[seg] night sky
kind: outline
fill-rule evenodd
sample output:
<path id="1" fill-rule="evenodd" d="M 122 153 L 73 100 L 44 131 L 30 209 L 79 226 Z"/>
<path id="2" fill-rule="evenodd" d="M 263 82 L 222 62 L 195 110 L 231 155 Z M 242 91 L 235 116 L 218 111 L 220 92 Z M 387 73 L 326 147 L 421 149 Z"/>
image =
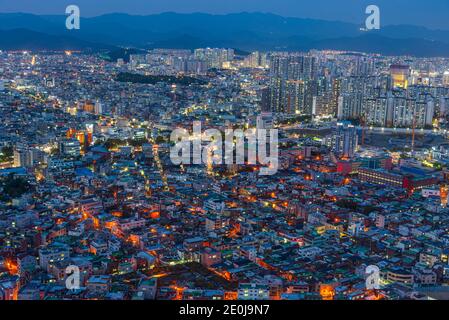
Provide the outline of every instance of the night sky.
<path id="1" fill-rule="evenodd" d="M 285 16 L 312 18 L 360 23 L 364 21 L 366 17 L 364 13 L 366 6 L 370 4 L 377 4 L 381 10 L 381 21 L 382 25 L 397 24 L 422 25 L 431 28 L 449 29 L 449 0 L 443 0 L 125 0 L 0 0 L 0 12 L 23 12 L 41 14 L 64 14 L 66 5 L 75 4 L 80 7 L 81 15 L 86 17 L 115 12 L 134 14 L 152 14 L 170 11 L 183 13 L 200 12 L 219 14 L 247 11 L 252 12 L 269 12 Z"/>

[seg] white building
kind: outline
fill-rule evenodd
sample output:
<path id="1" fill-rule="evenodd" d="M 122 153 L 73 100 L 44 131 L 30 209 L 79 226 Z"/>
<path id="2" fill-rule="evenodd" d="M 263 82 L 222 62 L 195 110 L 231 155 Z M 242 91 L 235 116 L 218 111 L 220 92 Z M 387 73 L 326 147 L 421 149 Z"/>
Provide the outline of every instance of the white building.
<path id="1" fill-rule="evenodd" d="M 238 294 L 238 300 L 269 300 L 269 286 L 264 284 L 248 283 L 243 283 L 239 285 Z"/>

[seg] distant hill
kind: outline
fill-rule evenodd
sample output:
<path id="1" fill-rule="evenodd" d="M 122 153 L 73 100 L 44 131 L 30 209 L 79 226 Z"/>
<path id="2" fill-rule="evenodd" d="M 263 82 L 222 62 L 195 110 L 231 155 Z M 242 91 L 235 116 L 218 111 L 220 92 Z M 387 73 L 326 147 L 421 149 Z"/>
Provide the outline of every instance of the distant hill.
<path id="1" fill-rule="evenodd" d="M 127 64 L 130 60 L 130 56 L 134 54 L 143 54 L 147 52 L 144 50 L 137 49 L 133 48 L 117 48 L 119 49 L 109 51 L 109 52 L 102 55 L 104 59 L 115 62 L 119 59 L 123 59 Z"/>
<path id="2" fill-rule="evenodd" d="M 202 85 L 207 83 L 200 79 L 192 77 L 186 76 L 180 77 L 161 75 L 156 76 L 154 75 L 145 75 L 130 73 L 124 72 L 126 73 L 120 73 L 117 75 L 115 80 L 121 82 L 128 82 L 146 84 L 156 84 L 160 82 L 164 82 L 170 84 L 175 84 L 186 85 L 195 84 Z"/>
<path id="3" fill-rule="evenodd" d="M 421 27 L 405 25 L 385 26 L 379 30 L 367 32 L 361 31 L 361 25 L 334 21 L 294 18 L 287 18 L 272 14 L 247 12 L 222 15 L 214 15 L 201 13 L 181 14 L 169 12 L 155 15 L 139 16 L 124 14 L 110 14 L 89 18 L 82 18 L 80 30 L 65 30 L 65 15 L 37 15 L 18 13 L 0 14 L 0 30 L 27 30 L 40 33 L 39 38 L 47 38 L 39 44 L 45 46 L 47 42 L 48 50 L 53 46 L 51 36 L 63 37 L 52 39 L 66 44 L 71 42 L 81 47 L 105 46 L 98 43 L 115 46 L 141 48 L 183 48 L 190 49 L 207 46 L 218 47 L 231 47 L 246 51 L 257 50 L 290 50 L 331 49 L 368 51 L 389 55 L 409 54 L 419 56 L 449 56 L 449 30 L 432 30 Z M 18 47 L 24 48 L 30 43 L 25 37 L 22 42 L 12 39 L 0 40 L 0 48 L 11 48 L 11 43 Z M 9 47 L 5 47 L 3 43 L 10 43 Z"/>
<path id="4" fill-rule="evenodd" d="M 0 30 L 0 49 L 5 50 L 78 50 L 87 51 L 110 50 L 114 48 L 114 46 L 90 42 L 67 36 L 51 35 L 43 33 L 32 31 L 25 29 L 14 29 L 12 30 Z"/>

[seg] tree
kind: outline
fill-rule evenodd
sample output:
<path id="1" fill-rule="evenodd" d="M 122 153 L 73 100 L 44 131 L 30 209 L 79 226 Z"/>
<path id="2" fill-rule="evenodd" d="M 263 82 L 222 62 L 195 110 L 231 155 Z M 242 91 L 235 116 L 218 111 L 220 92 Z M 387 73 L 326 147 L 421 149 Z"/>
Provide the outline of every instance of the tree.
<path id="1" fill-rule="evenodd" d="M 13 148 L 9 146 L 6 146 L 1 149 L 0 158 L 0 162 L 9 162 L 13 160 Z"/>
<path id="2" fill-rule="evenodd" d="M 162 136 L 158 136 L 156 139 L 156 144 L 161 144 L 166 142 L 165 138 Z"/>
<path id="3" fill-rule="evenodd" d="M 113 149 L 119 147 L 117 146 L 122 146 L 126 144 L 125 142 L 119 139 L 115 139 L 111 138 L 113 139 L 108 139 L 105 143 L 105 147 L 108 149 Z"/>
<path id="4" fill-rule="evenodd" d="M 147 142 L 146 139 L 128 139 L 129 146 L 130 145 L 134 147 L 140 147 L 145 143 Z"/>
<path id="5" fill-rule="evenodd" d="M 3 194 L 4 198 L 16 198 L 31 190 L 31 186 L 26 179 L 22 178 L 21 177 L 17 178 L 12 175 L 9 175 L 3 182 Z"/>

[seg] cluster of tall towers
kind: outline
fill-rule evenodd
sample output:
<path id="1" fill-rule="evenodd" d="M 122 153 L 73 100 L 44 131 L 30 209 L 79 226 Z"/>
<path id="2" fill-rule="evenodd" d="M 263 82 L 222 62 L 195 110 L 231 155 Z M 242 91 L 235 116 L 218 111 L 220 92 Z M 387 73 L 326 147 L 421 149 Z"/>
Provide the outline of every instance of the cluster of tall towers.
<path id="1" fill-rule="evenodd" d="M 276 114 L 296 114 L 316 116 L 328 116 L 343 120 L 357 120 L 367 125 L 383 127 L 408 127 L 425 128 L 432 127 L 436 115 L 445 113 L 447 108 L 449 93 L 449 87 L 424 85 L 414 82 L 411 67 L 407 65 L 381 62 L 372 57 L 340 57 L 328 59 L 322 55 L 293 53 L 272 53 L 269 58 L 269 80 L 265 88 L 261 89 L 261 111 L 266 112 L 272 112 Z"/>
<path id="2" fill-rule="evenodd" d="M 278 113 L 286 113 L 293 114 L 297 113 L 312 114 L 313 100 L 318 94 L 317 69 L 316 57 L 306 55 L 284 54 L 279 54 L 270 56 L 270 81 L 269 85 L 262 94 L 263 98 L 262 108 L 266 111 L 270 111 Z"/>

